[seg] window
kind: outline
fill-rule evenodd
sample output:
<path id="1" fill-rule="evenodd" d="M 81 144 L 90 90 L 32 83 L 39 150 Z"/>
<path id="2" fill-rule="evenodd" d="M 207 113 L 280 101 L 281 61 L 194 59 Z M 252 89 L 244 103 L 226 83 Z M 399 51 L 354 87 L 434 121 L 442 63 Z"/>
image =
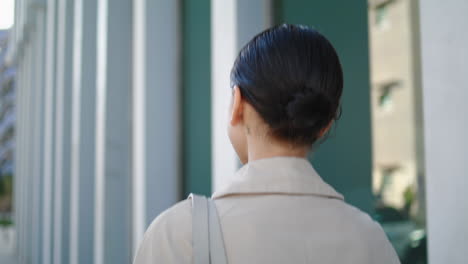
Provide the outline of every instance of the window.
<path id="1" fill-rule="evenodd" d="M 392 109 L 394 104 L 393 95 L 394 89 L 401 86 L 399 85 L 401 85 L 399 81 L 392 81 L 386 83 L 382 85 L 380 91 L 379 90 L 378 104 L 379 108 L 385 111 L 388 111 Z"/>
<path id="2" fill-rule="evenodd" d="M 394 1 L 390 0 L 386 0 L 388 1 L 376 1 L 376 3 L 374 3 L 375 12 L 374 21 L 376 25 L 379 29 L 385 29 L 389 27 L 390 23 L 388 16 L 389 16 L 389 11 L 391 4 Z"/>

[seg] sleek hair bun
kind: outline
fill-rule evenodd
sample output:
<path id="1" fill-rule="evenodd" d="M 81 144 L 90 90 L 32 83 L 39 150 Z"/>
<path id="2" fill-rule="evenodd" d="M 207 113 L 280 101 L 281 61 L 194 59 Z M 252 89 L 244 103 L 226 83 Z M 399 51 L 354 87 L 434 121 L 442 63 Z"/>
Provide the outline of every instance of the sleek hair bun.
<path id="1" fill-rule="evenodd" d="M 343 76 L 341 66 L 335 50 L 325 37 L 313 29 L 303 26 L 283 24 L 267 30 L 256 36 L 242 48 L 234 64 L 231 74 L 231 86 L 239 86 L 242 94 L 246 99 L 256 110 L 269 126 L 273 135 L 279 138 L 299 144 L 313 144 L 318 138 L 322 129 L 339 116 L 340 103 L 343 86 Z"/>
<path id="2" fill-rule="evenodd" d="M 319 93 L 315 93 L 311 92 L 306 94 L 300 93 L 294 95 L 294 99 L 287 104 L 286 108 L 286 112 L 290 121 L 292 126 L 297 128 L 308 127 L 314 127 L 316 126 L 321 127 L 325 126 L 329 122 L 332 117 L 330 113 L 333 111 L 333 106 L 326 97 Z"/>

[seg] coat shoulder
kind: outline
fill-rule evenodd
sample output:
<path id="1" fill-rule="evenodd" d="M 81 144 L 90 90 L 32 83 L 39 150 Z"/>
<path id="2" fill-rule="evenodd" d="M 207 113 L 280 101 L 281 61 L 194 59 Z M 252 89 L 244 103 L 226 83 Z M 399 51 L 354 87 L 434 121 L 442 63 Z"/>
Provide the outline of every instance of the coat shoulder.
<path id="1" fill-rule="evenodd" d="M 140 244 L 134 260 L 134 264 L 159 263 L 191 263 L 192 247 L 192 226 L 191 201 L 187 199 L 176 204 L 163 212 L 155 218 L 148 228 Z"/>

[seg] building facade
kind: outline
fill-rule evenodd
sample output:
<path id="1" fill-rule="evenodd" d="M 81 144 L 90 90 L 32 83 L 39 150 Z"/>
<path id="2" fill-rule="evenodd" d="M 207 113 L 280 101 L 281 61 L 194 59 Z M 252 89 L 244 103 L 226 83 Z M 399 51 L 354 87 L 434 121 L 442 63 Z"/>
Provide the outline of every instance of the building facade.
<path id="1" fill-rule="evenodd" d="M 380 216 L 380 220 L 389 237 L 401 258 L 406 259 L 415 254 L 426 250 L 426 242 L 424 182 L 424 154 L 421 75 L 418 14 L 418 2 L 413 0 L 383 1 L 369 1 L 369 18 L 371 85 L 372 131 L 373 161 L 373 189 L 376 199 L 376 214 Z M 419 257 L 411 262 L 426 262 L 426 254 L 418 253 Z"/>
<path id="2" fill-rule="evenodd" d="M 5 57 L 8 46 L 8 30 L 0 30 L 0 220 L 9 221 L 12 208 L 12 183 L 14 172 L 14 159 L 15 139 L 14 137 L 15 131 L 15 69 L 14 65 L 8 65 L 5 61 Z"/>

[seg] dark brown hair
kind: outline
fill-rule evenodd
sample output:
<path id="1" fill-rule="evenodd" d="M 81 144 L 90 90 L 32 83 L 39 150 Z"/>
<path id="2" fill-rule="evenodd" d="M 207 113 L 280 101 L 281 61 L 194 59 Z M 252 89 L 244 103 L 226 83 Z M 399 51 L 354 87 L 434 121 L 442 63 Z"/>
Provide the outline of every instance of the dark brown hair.
<path id="1" fill-rule="evenodd" d="M 296 144 L 313 144 L 318 138 L 321 130 L 327 126 L 332 120 L 338 119 L 340 112 L 340 103 L 343 87 L 343 75 L 341 65 L 335 49 L 326 38 L 315 30 L 305 26 L 297 25 L 282 24 L 260 33 L 242 48 L 235 62 L 231 72 L 231 87 L 238 86 L 242 95 L 255 109 L 269 126 L 273 135 L 278 138 L 286 140 Z"/>

